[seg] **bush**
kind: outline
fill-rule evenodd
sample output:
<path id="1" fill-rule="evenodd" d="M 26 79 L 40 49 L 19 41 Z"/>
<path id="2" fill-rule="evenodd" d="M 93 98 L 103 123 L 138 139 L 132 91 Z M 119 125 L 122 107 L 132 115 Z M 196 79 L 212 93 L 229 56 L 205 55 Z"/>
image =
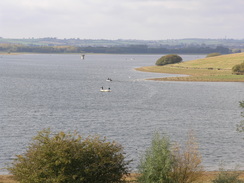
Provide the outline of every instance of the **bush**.
<path id="1" fill-rule="evenodd" d="M 145 183 L 173 183 L 170 174 L 173 167 L 173 158 L 172 154 L 170 150 L 170 143 L 169 139 L 165 137 L 161 138 L 159 134 L 155 133 L 152 140 L 151 145 L 147 150 L 145 154 L 141 159 L 139 167 L 139 172 L 140 176 L 138 178 L 138 182 Z"/>
<path id="2" fill-rule="evenodd" d="M 237 126 L 237 131 L 242 132 L 244 132 L 244 120 L 242 120 Z M 239 103 L 240 107 L 244 109 L 244 101 L 240 101 Z M 244 111 L 242 111 L 241 114 L 242 117 L 244 117 Z"/>
<path id="3" fill-rule="evenodd" d="M 211 57 L 220 56 L 221 54 L 222 53 L 214 52 L 216 53 L 211 53 L 206 56 L 207 57 Z"/>
<path id="4" fill-rule="evenodd" d="M 167 55 L 160 58 L 156 61 L 156 65 L 160 66 L 168 64 L 178 63 L 182 61 L 182 58 L 180 56 L 173 54 L 169 54 L 171 55 Z"/>
<path id="5" fill-rule="evenodd" d="M 240 101 L 239 104 L 241 108 L 244 108 L 244 101 Z"/>
<path id="6" fill-rule="evenodd" d="M 193 182 L 199 178 L 202 174 L 201 157 L 198 151 L 198 147 L 193 136 L 190 134 L 187 142 L 184 149 L 182 149 L 177 145 L 171 146 L 168 138 L 164 137 L 161 138 L 157 132 L 153 137 L 151 145 L 147 150 L 145 154 L 142 158 L 139 167 L 139 172 L 140 176 L 138 178 L 138 182 L 143 183 L 189 183 Z"/>
<path id="7" fill-rule="evenodd" d="M 221 169 L 219 174 L 218 174 L 217 178 L 216 178 L 211 182 L 214 183 L 244 183 L 243 181 L 238 179 L 238 178 L 240 174 L 239 172 L 235 171 L 226 171 L 222 169 Z"/>
<path id="8" fill-rule="evenodd" d="M 52 136 L 50 130 L 43 130 L 34 138 L 27 151 L 22 155 L 18 155 L 12 164 L 12 166 L 8 169 L 20 183 L 70 183 L 68 182 L 77 183 L 115 183 L 124 182 L 123 177 L 128 174 L 128 167 L 129 161 L 125 161 L 125 157 L 121 145 L 114 142 L 106 142 L 105 138 L 101 139 L 97 136 L 89 137 L 82 139 L 78 134 L 66 134 L 62 132 Z"/>
<path id="9" fill-rule="evenodd" d="M 185 144 L 182 148 L 178 145 L 174 145 L 173 153 L 174 157 L 174 163 L 172 176 L 174 181 L 174 183 L 190 183 L 195 181 L 200 177 L 201 177 L 203 172 L 203 168 L 201 165 L 202 159 L 201 161 L 201 156 L 198 149 L 198 145 L 192 131 L 191 130 L 188 134 L 188 138 L 186 143 Z"/>
<path id="10" fill-rule="evenodd" d="M 232 70 L 233 74 L 242 75 L 244 75 L 244 61 L 243 63 L 236 65 L 232 68 Z"/>

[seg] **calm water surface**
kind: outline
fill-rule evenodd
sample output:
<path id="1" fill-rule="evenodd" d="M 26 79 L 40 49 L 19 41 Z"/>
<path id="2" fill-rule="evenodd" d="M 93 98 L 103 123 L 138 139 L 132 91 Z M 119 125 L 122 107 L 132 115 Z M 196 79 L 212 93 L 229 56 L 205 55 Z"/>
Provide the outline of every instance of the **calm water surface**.
<path id="1" fill-rule="evenodd" d="M 156 130 L 169 135 L 172 141 L 184 141 L 188 130 L 194 130 L 199 143 L 205 169 L 210 170 L 217 170 L 223 161 L 227 168 L 234 168 L 237 164 L 244 170 L 243 135 L 236 132 L 236 126 L 242 119 L 240 114 L 239 101 L 244 100 L 244 83 L 210 82 L 164 82 L 146 81 L 145 78 L 156 77 L 166 77 L 174 75 L 138 72 L 133 68 L 142 66 L 153 65 L 161 55 L 86 55 L 85 60 L 81 60 L 79 55 L 47 55 L 20 55 L 10 56 L 6 55 L 0 56 L 0 168 L 4 168 L 13 159 L 15 154 L 23 153 L 32 137 L 36 135 L 38 131 L 50 127 L 52 131 L 63 131 L 67 132 L 76 130 L 82 135 L 98 134 L 106 137 L 110 140 L 114 140 L 122 144 L 129 159 L 133 159 L 132 168 L 135 170 L 140 156 L 150 143 L 152 135 Z M 181 55 L 185 61 L 205 57 L 204 55 Z M 99 91 L 102 86 L 106 88 L 110 87 L 112 91 L 108 93 Z M 106 82 L 107 77 L 112 78 L 112 82 Z M 7 173 L 7 170 L 0 170 L 0 173 Z"/>

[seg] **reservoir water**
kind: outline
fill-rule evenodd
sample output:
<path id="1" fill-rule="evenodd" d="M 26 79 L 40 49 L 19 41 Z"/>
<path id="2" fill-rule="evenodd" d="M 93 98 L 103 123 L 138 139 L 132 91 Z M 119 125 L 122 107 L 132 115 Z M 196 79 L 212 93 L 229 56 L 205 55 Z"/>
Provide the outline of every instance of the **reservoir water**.
<path id="1" fill-rule="evenodd" d="M 61 131 L 68 132 L 76 131 L 83 136 L 98 134 L 102 136 L 106 136 L 108 140 L 115 140 L 123 146 L 128 158 L 134 160 L 131 165 L 135 171 L 140 157 L 150 143 L 153 133 L 157 131 L 168 135 L 172 141 L 182 142 L 186 137 L 188 131 L 193 130 L 198 140 L 205 170 L 217 170 L 222 162 L 228 168 L 233 168 L 237 165 L 244 170 L 244 156 L 243 149 L 244 145 L 243 134 L 236 132 L 236 126 L 242 119 L 241 114 L 242 110 L 239 106 L 239 101 L 244 100 L 244 83 L 232 82 L 160 82 L 144 80 L 148 78 L 175 76 L 174 75 L 138 72 L 133 69 L 136 67 L 154 65 L 155 61 L 163 55 L 86 55 L 85 59 L 81 60 L 80 55 L 73 55 L 38 54 L 34 55 L 0 55 L 0 174 L 8 173 L 3 168 L 12 161 L 16 154 L 20 154 L 25 151 L 32 138 L 39 131 L 45 128 L 50 128 L 55 132 Z M 203 55 L 181 55 L 184 61 L 206 57 Z M 99 92 L 102 85 L 105 89 L 111 87 L 111 92 Z M 111 77 L 112 82 L 105 81 Z"/>

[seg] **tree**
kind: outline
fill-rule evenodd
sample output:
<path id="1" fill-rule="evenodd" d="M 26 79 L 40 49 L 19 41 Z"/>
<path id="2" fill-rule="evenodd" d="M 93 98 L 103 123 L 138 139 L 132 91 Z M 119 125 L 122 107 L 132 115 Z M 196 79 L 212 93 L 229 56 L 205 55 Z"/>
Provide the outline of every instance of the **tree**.
<path id="1" fill-rule="evenodd" d="M 163 56 L 156 61 L 156 65 L 159 66 L 165 65 L 168 64 L 178 63 L 182 61 L 182 58 L 179 56 L 175 54 L 168 54 L 170 55 Z"/>
<path id="2" fill-rule="evenodd" d="M 75 183 L 115 183 L 124 182 L 123 177 L 128 174 L 128 167 L 129 161 L 125 161 L 125 158 L 122 146 L 114 142 L 107 142 L 105 138 L 101 139 L 97 136 L 91 136 L 84 139 L 76 134 L 66 134 L 62 132 L 52 136 L 50 130 L 43 130 L 34 138 L 27 151 L 22 155 L 17 156 L 9 170 L 20 183 L 66 183 L 70 182 Z"/>
<path id="3" fill-rule="evenodd" d="M 172 176 L 174 180 L 174 183 L 190 183 L 195 182 L 198 178 L 202 176 L 203 171 L 203 167 L 201 165 L 202 160 L 198 149 L 198 145 L 194 136 L 193 131 L 188 132 L 188 138 L 184 146 L 182 147 L 176 144 L 174 147 L 173 151 L 174 159 L 174 164 L 172 172 Z"/>
<path id="4" fill-rule="evenodd" d="M 142 158 L 139 167 L 139 172 L 140 176 L 138 178 L 138 182 L 143 183 L 191 183 L 195 181 L 202 175 L 203 171 L 201 164 L 201 157 L 199 153 L 197 144 L 195 139 L 192 133 L 189 133 L 187 142 L 183 148 L 176 144 L 173 147 L 172 145 L 167 137 L 162 137 L 157 133 L 155 133 L 152 140 L 151 146 L 147 150 L 145 154 Z"/>
<path id="5" fill-rule="evenodd" d="M 244 121 L 243 119 L 240 123 L 240 124 L 237 125 L 237 131 L 242 132 L 244 132 Z M 239 102 L 240 107 L 244 109 L 244 100 L 242 101 Z M 244 117 L 244 111 L 241 113 L 242 117 Z"/>
<path id="6" fill-rule="evenodd" d="M 141 159 L 139 167 L 139 172 L 140 176 L 138 178 L 138 182 L 143 183 L 173 183 L 173 181 L 171 177 L 170 176 L 171 171 L 173 167 L 173 156 L 170 150 L 170 142 L 168 138 L 166 137 L 162 137 L 158 134 L 160 133 L 155 133 L 152 140 L 151 145 L 147 150 L 145 154 Z"/>
<path id="7" fill-rule="evenodd" d="M 244 75 L 244 61 L 243 63 L 236 65 L 232 68 L 232 72 L 235 74 L 240 75 Z"/>

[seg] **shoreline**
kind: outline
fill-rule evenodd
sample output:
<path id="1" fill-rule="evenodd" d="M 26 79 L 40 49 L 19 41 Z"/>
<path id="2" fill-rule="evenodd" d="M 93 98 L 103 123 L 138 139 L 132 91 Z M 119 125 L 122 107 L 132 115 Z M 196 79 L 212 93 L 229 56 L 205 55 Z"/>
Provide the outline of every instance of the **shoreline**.
<path id="1" fill-rule="evenodd" d="M 221 171 L 204 171 L 202 176 L 200 177 L 198 181 L 194 182 L 197 183 L 212 183 L 212 179 L 213 180 L 217 177 L 220 172 Z M 3 183 L 19 183 L 19 182 L 14 180 L 13 177 L 13 175 L 9 175 L 10 174 L 6 175 L 0 175 L 0 182 Z M 139 175 L 136 173 L 130 173 L 130 175 L 126 178 L 126 182 L 129 182 L 136 183 L 136 177 Z M 244 171 L 238 171 L 236 172 L 240 172 L 239 178 L 240 180 L 244 180 Z M 233 171 L 229 171 L 230 173 Z"/>
<path id="2" fill-rule="evenodd" d="M 244 82 L 244 75 L 233 75 L 231 70 L 224 70 L 206 69 L 198 68 L 200 69 L 184 68 L 180 68 L 168 66 L 143 66 L 145 67 L 134 68 L 134 70 L 144 72 L 171 74 L 175 74 L 184 75 L 186 76 L 177 76 L 158 78 L 148 78 L 144 80 L 161 81 L 175 81 L 196 82 Z"/>

